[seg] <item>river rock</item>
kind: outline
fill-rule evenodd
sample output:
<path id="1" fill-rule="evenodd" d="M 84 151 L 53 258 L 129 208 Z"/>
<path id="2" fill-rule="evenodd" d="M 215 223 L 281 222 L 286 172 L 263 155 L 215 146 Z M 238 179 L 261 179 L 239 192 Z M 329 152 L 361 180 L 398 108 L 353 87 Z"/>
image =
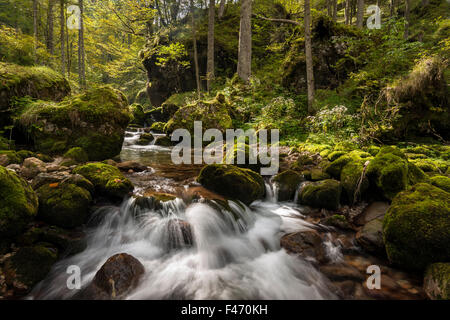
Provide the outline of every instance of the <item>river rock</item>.
<path id="1" fill-rule="evenodd" d="M 365 224 L 363 228 L 356 234 L 356 240 L 366 251 L 377 254 L 385 254 L 385 248 L 383 238 L 383 218 L 377 218 Z"/>
<path id="2" fill-rule="evenodd" d="M 44 162 L 36 158 L 32 157 L 33 158 L 28 158 L 24 160 L 21 171 L 21 175 L 27 179 L 32 179 L 40 173 L 45 172 L 47 171 L 46 166 Z"/>
<path id="3" fill-rule="evenodd" d="M 434 263 L 427 267 L 425 274 L 424 285 L 424 289 L 428 297 L 433 300 L 450 300 L 450 263 Z"/>
<path id="4" fill-rule="evenodd" d="M 248 205 L 254 201 L 263 197 L 265 193 L 265 186 L 263 178 L 257 173 L 249 169 L 239 168 L 233 165 L 212 164 L 204 167 L 197 178 L 197 181 L 205 187 L 210 190 L 226 197 L 239 200 Z"/>
<path id="5" fill-rule="evenodd" d="M 390 205 L 386 202 L 373 202 L 367 207 L 354 219 L 354 223 L 361 226 L 375 219 L 379 218 L 383 218 L 388 210 Z"/>
<path id="6" fill-rule="evenodd" d="M 299 200 L 300 204 L 308 205 L 309 206 L 319 208 L 323 208 L 331 210 L 337 210 L 339 206 L 340 202 L 342 188 L 341 187 L 340 182 L 332 179 L 324 180 L 304 185 L 301 190 L 299 196 Z"/>
<path id="7" fill-rule="evenodd" d="M 165 136 L 158 136 L 155 141 L 155 145 L 159 146 L 168 147 L 172 146 L 173 144 L 173 143 L 170 138 L 171 137 Z"/>
<path id="8" fill-rule="evenodd" d="M 122 171 L 129 172 L 127 171 L 132 170 L 135 172 L 141 172 L 147 170 L 147 167 L 142 165 L 138 162 L 134 161 L 125 161 L 127 162 L 118 163 L 116 166 Z"/>
<path id="9" fill-rule="evenodd" d="M 277 198 L 280 201 L 286 201 L 293 200 L 296 192 L 300 184 L 304 180 L 302 175 L 292 170 L 287 170 L 282 172 L 275 176 L 274 176 L 273 180 L 278 187 L 278 191 Z"/>
<path id="10" fill-rule="evenodd" d="M 314 230 L 305 231 L 288 234 L 281 238 L 280 243 L 281 247 L 285 249 L 288 253 L 299 254 L 306 258 L 312 258 L 316 261 L 320 263 L 325 263 L 329 260 L 326 254 L 325 246 L 323 246 L 322 239 L 318 232 Z"/>
<path id="11" fill-rule="evenodd" d="M 80 298 L 90 300 L 114 300 L 123 298 L 135 288 L 136 288 L 145 272 L 144 266 L 134 257 L 125 253 L 121 253 L 113 256 L 107 260 L 96 274 L 92 281 L 85 290 L 81 293 Z"/>

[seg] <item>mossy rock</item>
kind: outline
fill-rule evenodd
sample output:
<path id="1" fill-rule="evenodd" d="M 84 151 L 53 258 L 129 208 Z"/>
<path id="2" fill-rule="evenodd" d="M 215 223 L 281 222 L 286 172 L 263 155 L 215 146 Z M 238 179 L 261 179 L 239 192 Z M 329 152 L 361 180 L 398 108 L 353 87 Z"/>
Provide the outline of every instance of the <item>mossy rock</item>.
<path id="1" fill-rule="evenodd" d="M 165 132 L 171 133 L 177 129 L 187 129 L 192 135 L 194 132 L 194 121 L 202 121 L 202 128 L 203 132 L 210 128 L 219 130 L 223 132 L 227 129 L 234 128 L 230 114 L 231 106 L 227 104 L 227 102 L 216 98 L 209 101 L 198 101 L 192 104 L 189 104 L 179 109 L 167 123 L 165 127 Z"/>
<path id="2" fill-rule="evenodd" d="M 152 131 L 158 133 L 163 133 L 165 130 L 166 123 L 162 122 L 156 122 L 152 124 L 150 128 L 151 130 Z"/>
<path id="3" fill-rule="evenodd" d="M 433 300 L 450 300 L 450 263 L 435 263 L 428 266 L 425 273 L 424 284 L 424 289 L 429 298 Z"/>
<path id="4" fill-rule="evenodd" d="M 45 278 L 53 265 L 57 260 L 57 250 L 51 247 L 42 245 L 36 245 L 38 246 L 24 247 L 20 248 L 10 257 L 4 262 L 4 267 L 6 282 L 12 284 L 13 282 L 27 286 L 24 290 L 29 291 L 33 288 L 32 287 Z"/>
<path id="5" fill-rule="evenodd" d="M 252 151 L 249 145 L 245 143 L 236 143 L 232 149 L 228 150 L 223 150 L 227 152 L 224 153 L 223 163 L 235 165 L 242 168 L 250 169 L 254 171 L 259 173 L 262 166 L 263 166 L 259 160 L 258 153 L 257 155 L 257 150 L 253 150 L 254 152 L 253 157 L 254 157 L 252 162 L 256 163 L 250 163 L 250 152 Z M 225 149 L 225 144 L 224 147 Z"/>
<path id="6" fill-rule="evenodd" d="M 322 220 L 321 219 L 321 224 L 322 224 L 335 227 L 340 229 L 347 230 L 352 230 L 352 228 L 350 224 L 347 220 L 345 216 L 340 214 L 336 214 L 331 216 L 327 217 Z"/>
<path id="7" fill-rule="evenodd" d="M 340 179 L 343 189 L 345 192 L 346 198 L 349 204 L 353 204 L 359 200 L 365 198 L 370 185 L 367 177 L 365 173 L 365 164 L 369 161 L 363 159 L 358 161 L 351 161 L 345 165 L 341 172 Z"/>
<path id="8" fill-rule="evenodd" d="M 82 148 L 78 147 L 75 147 L 71 149 L 64 154 L 64 158 L 70 159 L 75 161 L 75 163 L 84 163 L 88 161 L 89 159 L 88 155 Z"/>
<path id="9" fill-rule="evenodd" d="M 371 156 L 370 154 L 362 151 L 356 150 L 343 155 L 342 155 L 324 167 L 324 171 L 333 177 L 333 178 L 338 179 L 340 178 L 342 169 L 350 162 L 359 162 L 363 161 L 362 159 L 370 158 Z"/>
<path id="10" fill-rule="evenodd" d="M 144 126 L 146 122 L 146 118 L 147 118 L 142 105 L 135 103 L 131 105 L 128 108 L 132 117 L 131 124 L 137 125 L 142 127 Z"/>
<path id="11" fill-rule="evenodd" d="M 5 156 L 4 163 L 0 164 L 6 166 L 10 164 L 20 164 L 24 161 L 23 160 L 16 151 L 10 150 L 0 150 L 0 156 L 4 155 Z"/>
<path id="12" fill-rule="evenodd" d="M 105 86 L 90 89 L 78 95 L 67 97 L 59 103 L 43 101 L 30 102 L 20 116 L 18 122 L 21 129 L 32 141 L 36 149 L 43 153 L 50 154 L 61 154 L 74 147 L 80 147 L 84 149 L 91 161 L 108 159 L 120 153 L 123 143 L 125 130 L 130 120 L 126 97 L 119 91 Z"/>
<path id="13" fill-rule="evenodd" d="M 36 194 L 28 183 L 17 175 L 17 174 L 0 166 L 0 238 L 5 238 L 12 237 L 23 231 L 27 224 L 34 219 L 38 211 L 38 199 Z"/>
<path id="14" fill-rule="evenodd" d="M 438 175 L 431 178 L 430 179 L 431 184 L 445 191 L 450 193 L 450 178 L 446 176 L 442 176 Z"/>
<path id="15" fill-rule="evenodd" d="M 93 184 L 97 192 L 105 196 L 121 199 L 132 191 L 134 187 L 130 181 L 124 177 L 118 168 L 104 163 L 91 163 L 81 166 L 79 166 L 73 170 L 73 173 L 82 175 Z"/>
<path id="16" fill-rule="evenodd" d="M 91 194 L 86 190 L 70 183 L 56 183 L 52 184 L 48 184 L 41 187 L 36 191 L 39 198 L 39 211 L 38 218 L 48 223 L 59 227 L 68 228 L 74 228 L 80 226 L 86 221 L 88 214 L 90 202 L 92 201 Z"/>
<path id="17" fill-rule="evenodd" d="M 423 270 L 428 264 L 443 261 L 449 261 L 450 257 L 450 205 L 448 200 L 450 197 L 450 193 L 426 183 L 418 183 L 409 190 L 401 192 L 394 198 L 390 207 L 384 219 L 383 228 L 383 235 L 388 257 L 391 262 L 407 269 Z"/>
<path id="18" fill-rule="evenodd" d="M 318 181 L 323 180 L 330 179 L 331 177 L 328 173 L 324 172 L 321 168 L 314 168 L 310 170 L 310 176 L 311 174 L 310 180 L 314 181 Z"/>
<path id="19" fill-rule="evenodd" d="M 428 159 L 416 159 L 410 161 L 413 163 L 419 168 L 425 172 L 439 172 L 438 166 L 432 160 Z"/>
<path id="20" fill-rule="evenodd" d="M 323 208 L 331 210 L 337 210 L 339 207 L 342 189 L 340 182 L 332 179 L 328 179 L 320 181 L 307 184 L 303 187 L 300 193 L 299 198 L 299 203 L 313 207 L 319 208 Z"/>
<path id="21" fill-rule="evenodd" d="M 196 180 L 206 188 L 228 198 L 242 201 L 244 204 L 249 205 L 254 201 L 262 198 L 265 194 L 265 185 L 262 177 L 257 173 L 249 169 L 241 168 L 231 165 L 227 165 L 214 164 L 212 165 L 204 166 Z"/>
<path id="22" fill-rule="evenodd" d="M 148 145 L 154 140 L 154 136 L 150 133 L 144 133 L 140 135 L 140 137 L 136 143 L 137 145 L 141 145 L 143 146 Z"/>
<path id="23" fill-rule="evenodd" d="M 296 192 L 300 184 L 304 179 L 301 174 L 297 173 L 296 171 L 290 170 L 286 170 L 273 177 L 273 182 L 278 186 L 277 193 L 277 197 L 278 201 L 286 201 L 293 200 Z"/>
<path id="24" fill-rule="evenodd" d="M 36 153 L 33 152 L 28 150 L 19 150 L 21 151 L 17 151 L 17 155 L 22 159 L 22 161 L 28 158 L 35 157 L 37 156 Z"/>
<path id="25" fill-rule="evenodd" d="M 332 162 L 336 160 L 340 157 L 348 153 L 344 151 L 334 151 L 330 153 L 327 156 L 328 160 Z"/>
<path id="26" fill-rule="evenodd" d="M 171 147 L 173 144 L 170 137 L 166 136 L 160 136 L 162 137 L 157 137 L 155 141 L 155 145 L 165 147 Z"/>

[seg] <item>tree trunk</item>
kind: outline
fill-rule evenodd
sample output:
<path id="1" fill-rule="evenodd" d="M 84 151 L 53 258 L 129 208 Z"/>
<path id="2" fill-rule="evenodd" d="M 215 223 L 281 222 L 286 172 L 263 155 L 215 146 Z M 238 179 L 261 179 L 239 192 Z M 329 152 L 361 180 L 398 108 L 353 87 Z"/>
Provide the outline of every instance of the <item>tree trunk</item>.
<path id="1" fill-rule="evenodd" d="M 214 43 L 215 11 L 215 0 L 209 0 L 209 16 L 208 29 L 207 62 L 207 89 L 209 93 L 211 87 L 211 83 L 215 77 L 214 70 Z"/>
<path id="2" fill-rule="evenodd" d="M 249 82 L 251 75 L 252 49 L 252 37 L 251 22 L 252 4 L 252 0 L 242 0 L 241 9 L 240 25 L 239 40 L 238 63 L 237 70 L 238 75 L 245 83 Z"/>
<path id="3" fill-rule="evenodd" d="M 85 57 L 84 38 L 84 34 L 83 15 L 84 11 L 83 6 L 83 0 L 79 0 L 80 14 L 80 27 L 79 31 L 78 48 L 78 63 L 79 81 L 80 87 L 85 88 L 86 84 L 85 67 Z"/>
<path id="4" fill-rule="evenodd" d="M 48 28 L 47 35 L 47 48 L 49 52 L 53 55 L 54 53 L 54 21 L 53 12 L 54 0 L 48 0 L 47 24 L 47 30 Z"/>
<path id="5" fill-rule="evenodd" d="M 60 37 L 61 57 L 61 71 L 64 76 L 66 72 L 65 41 L 66 41 L 65 36 L 65 20 L 66 22 L 65 15 L 65 7 L 64 0 L 60 0 Z"/>
<path id="6" fill-rule="evenodd" d="M 37 64 L 37 55 L 38 35 L 38 5 L 37 0 L 33 0 L 33 27 L 34 41 L 34 45 L 33 49 L 34 59 Z"/>
<path id="7" fill-rule="evenodd" d="M 305 34 L 305 48 L 306 62 L 307 84 L 308 106 L 308 113 L 314 113 L 313 107 L 314 97 L 314 84 L 313 63 L 312 54 L 311 31 L 311 19 L 310 4 L 310 0 L 305 0 L 304 5 L 304 12 Z"/>
<path id="8" fill-rule="evenodd" d="M 390 4 L 390 16 L 391 18 L 394 14 L 395 5 L 394 0 L 390 0 L 389 6 Z"/>
<path id="9" fill-rule="evenodd" d="M 226 4 L 226 0 L 221 0 L 220 3 L 218 14 L 218 18 L 221 19 L 223 18 L 225 11 Z"/>
<path id="10" fill-rule="evenodd" d="M 327 9 L 327 13 L 329 17 L 332 17 L 332 1 L 334 0 L 326 0 Z"/>
<path id="11" fill-rule="evenodd" d="M 345 24 L 348 25 L 350 24 L 350 0 L 346 0 L 345 5 Z"/>
<path id="12" fill-rule="evenodd" d="M 201 86 L 199 73 L 198 54 L 197 48 L 196 31 L 195 21 L 194 10 L 194 4 L 193 0 L 190 0 L 191 14 L 191 18 L 193 38 L 194 59 L 195 69 L 196 80 L 198 99 L 202 98 L 201 97 Z"/>
<path id="13" fill-rule="evenodd" d="M 337 20 L 337 0 L 333 0 L 333 13 L 332 17 L 334 22 L 338 21 Z"/>
<path id="14" fill-rule="evenodd" d="M 363 28 L 364 14 L 364 0 L 357 0 L 357 27 L 361 29 Z"/>
<path id="15" fill-rule="evenodd" d="M 410 0 L 405 0 L 405 21 L 406 19 L 404 34 L 404 38 L 407 39 L 409 35 L 409 31 L 410 17 Z"/>

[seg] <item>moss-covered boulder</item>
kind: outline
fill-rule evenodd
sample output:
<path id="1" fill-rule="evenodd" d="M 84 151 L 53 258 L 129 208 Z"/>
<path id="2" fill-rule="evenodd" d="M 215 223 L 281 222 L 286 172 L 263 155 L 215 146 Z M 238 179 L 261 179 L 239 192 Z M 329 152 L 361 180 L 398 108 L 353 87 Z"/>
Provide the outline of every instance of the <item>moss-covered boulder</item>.
<path id="1" fill-rule="evenodd" d="M 155 145 L 159 146 L 168 147 L 173 146 L 173 142 L 172 142 L 170 137 L 166 136 L 159 136 L 161 137 L 157 137 L 155 141 Z"/>
<path id="2" fill-rule="evenodd" d="M 16 235 L 23 231 L 27 224 L 33 220 L 37 213 L 38 209 L 38 199 L 36 194 L 26 181 L 21 178 L 15 173 L 0 166 L 0 238 L 8 238 Z"/>
<path id="3" fill-rule="evenodd" d="M 156 133 L 163 133 L 165 129 L 166 123 L 162 122 L 156 122 L 152 124 L 150 128 L 151 130 L 152 131 Z"/>
<path id="4" fill-rule="evenodd" d="M 122 198 L 131 192 L 134 188 L 130 180 L 126 179 L 117 167 L 102 163 L 90 163 L 73 169 L 73 173 L 82 175 L 94 185 L 96 192 L 105 196 L 116 198 Z"/>
<path id="5" fill-rule="evenodd" d="M 228 150 L 226 148 L 226 144 L 224 144 L 224 154 L 223 163 L 235 165 L 242 168 L 247 168 L 259 173 L 262 166 L 257 152 L 256 147 L 252 150 L 248 144 L 244 143 L 236 143 L 232 149 Z M 251 161 L 255 163 L 250 163 L 250 158 L 251 152 L 255 152 L 253 154 L 253 161 Z"/>
<path id="6" fill-rule="evenodd" d="M 0 118 L 0 125 L 3 126 L 12 122 L 11 117 L 13 113 L 7 111 L 10 107 L 13 98 L 26 96 L 37 99 L 59 101 L 70 93 L 71 90 L 68 81 L 59 73 L 47 67 L 31 67 L 21 66 L 9 63 L 0 62 L 0 111 L 3 115 Z"/>
<path id="7" fill-rule="evenodd" d="M 35 245 L 37 246 L 24 247 L 20 248 L 4 262 L 4 270 L 6 283 L 17 288 L 17 287 L 26 292 L 30 291 L 34 285 L 45 278 L 52 266 L 57 260 L 57 250 L 49 246 L 41 245 Z"/>
<path id="8" fill-rule="evenodd" d="M 72 160 L 76 163 L 84 163 L 88 161 L 89 160 L 89 156 L 88 155 L 84 150 L 83 148 L 78 147 L 74 147 L 69 150 L 64 154 L 64 158 Z"/>
<path id="9" fill-rule="evenodd" d="M 420 169 L 409 163 L 406 157 L 400 149 L 389 146 L 382 148 L 374 159 L 370 161 L 366 172 L 371 184 L 371 187 L 376 191 L 382 194 L 384 198 L 391 200 L 395 197 L 396 194 L 404 190 L 411 185 L 426 180 L 426 177 Z"/>
<path id="10" fill-rule="evenodd" d="M 430 299 L 435 300 L 450 300 L 450 263 L 435 263 L 428 266 L 425 273 L 424 284 L 424 290 Z"/>
<path id="11" fill-rule="evenodd" d="M 32 140 L 37 150 L 47 154 L 62 154 L 72 147 L 82 147 L 88 155 L 90 160 L 104 160 L 115 156 L 120 153 L 123 143 L 125 130 L 130 120 L 126 97 L 119 91 L 106 86 L 91 89 L 79 95 L 68 97 L 59 103 L 39 101 L 30 103 L 20 117 L 19 122 L 22 129 Z"/>
<path id="12" fill-rule="evenodd" d="M 55 183 L 53 184 L 48 184 L 41 187 L 36 191 L 39 198 L 39 211 L 38 218 L 50 224 L 65 228 L 73 228 L 82 225 L 86 220 L 88 215 L 89 205 L 92 200 L 91 195 L 88 191 L 74 184 L 68 183 Z"/>
<path id="13" fill-rule="evenodd" d="M 431 184 L 445 191 L 450 193 L 450 178 L 446 176 L 438 176 L 440 175 L 430 178 Z"/>
<path id="14" fill-rule="evenodd" d="M 216 97 L 215 99 L 208 101 L 198 101 L 180 108 L 168 122 L 165 128 L 165 131 L 170 133 L 177 129 L 187 129 L 192 135 L 194 132 L 194 121 L 201 121 L 203 132 L 208 129 L 213 128 L 225 132 L 225 130 L 233 127 L 232 120 L 230 114 L 231 106 L 225 101 Z"/>
<path id="15" fill-rule="evenodd" d="M 150 133 L 142 133 L 139 138 L 136 142 L 137 145 L 141 145 L 143 146 L 148 145 L 154 140 L 154 136 Z"/>
<path id="16" fill-rule="evenodd" d="M 146 123 L 146 114 L 145 114 L 143 106 L 139 104 L 135 103 L 131 105 L 128 108 L 132 117 L 131 118 L 131 124 L 137 125 L 143 127 Z"/>
<path id="17" fill-rule="evenodd" d="M 11 164 L 21 164 L 23 160 L 18 154 L 16 151 L 10 150 L 0 150 L 0 165 L 5 167 Z"/>
<path id="18" fill-rule="evenodd" d="M 233 165 L 227 165 L 214 164 L 212 165 L 204 166 L 196 180 L 206 188 L 228 198 L 239 200 L 248 205 L 254 201 L 263 197 L 265 193 L 265 185 L 262 177 L 257 173 L 249 169 L 240 168 Z"/>
<path id="19" fill-rule="evenodd" d="M 410 269 L 423 269 L 430 263 L 450 260 L 450 204 L 448 200 L 450 197 L 450 193 L 426 183 L 419 183 L 408 190 L 400 193 L 394 198 L 390 207 L 384 219 L 383 228 L 383 235 L 387 254 L 390 261 L 395 264 Z"/>
<path id="20" fill-rule="evenodd" d="M 332 179 L 329 179 L 320 181 L 306 184 L 302 188 L 299 195 L 299 203 L 313 207 L 319 208 L 323 208 L 331 210 L 337 210 L 339 206 L 340 202 L 341 195 L 342 189 L 340 182 Z"/>
<path id="21" fill-rule="evenodd" d="M 304 179 L 302 175 L 295 171 L 291 170 L 286 170 L 273 177 L 273 181 L 277 187 L 276 191 L 277 193 L 277 199 L 280 201 L 286 201 L 293 200 L 296 192 L 300 184 Z"/>

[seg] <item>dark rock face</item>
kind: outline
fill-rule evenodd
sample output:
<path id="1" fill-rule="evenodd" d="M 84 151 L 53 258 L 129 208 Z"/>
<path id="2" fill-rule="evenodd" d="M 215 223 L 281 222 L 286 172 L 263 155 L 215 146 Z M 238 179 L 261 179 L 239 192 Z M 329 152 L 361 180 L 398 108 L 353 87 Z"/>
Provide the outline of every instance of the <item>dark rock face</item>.
<path id="1" fill-rule="evenodd" d="M 310 231 L 291 233 L 293 234 L 288 234 L 282 237 L 280 243 L 282 248 L 284 248 L 287 252 L 295 254 L 299 254 L 306 258 L 312 258 L 320 263 L 326 263 L 328 260 L 324 246 L 322 244 L 322 240 L 320 235 L 317 231 L 311 230 Z"/>
<path id="2" fill-rule="evenodd" d="M 273 181 L 277 184 L 278 188 L 277 192 L 278 192 L 277 196 L 279 201 L 288 201 L 294 199 L 294 197 L 299 185 L 304 179 L 300 174 L 292 170 L 287 170 L 280 173 L 273 178 Z"/>
<path id="3" fill-rule="evenodd" d="M 117 254 L 109 258 L 96 274 L 94 278 L 87 288 L 83 290 L 77 298 L 77 299 L 96 300 L 112 300 L 124 298 L 130 291 L 137 287 L 140 279 L 143 275 L 145 271 L 144 266 L 134 257 L 125 253 Z"/>

